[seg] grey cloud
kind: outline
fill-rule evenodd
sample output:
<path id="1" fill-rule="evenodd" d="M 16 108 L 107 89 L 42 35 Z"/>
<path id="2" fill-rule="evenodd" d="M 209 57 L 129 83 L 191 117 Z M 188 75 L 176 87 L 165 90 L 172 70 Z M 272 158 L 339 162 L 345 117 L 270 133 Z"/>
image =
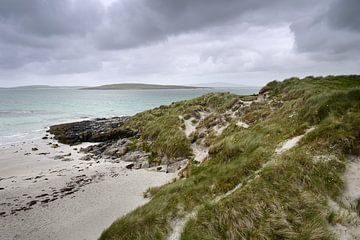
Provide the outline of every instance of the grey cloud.
<path id="1" fill-rule="evenodd" d="M 0 82 L 5 81 L 3 76 L 22 76 L 22 79 L 47 79 L 51 74 L 54 79 L 80 79 L 80 75 L 90 79 L 104 79 L 143 81 L 159 81 L 164 83 L 173 79 L 181 83 L 183 79 L 206 79 L 212 76 L 232 76 L 232 80 L 243 77 L 268 79 L 273 77 L 308 73 L 313 74 L 354 72 L 359 61 L 360 21 L 357 13 L 360 9 L 358 0 L 236 0 L 115 0 L 109 5 L 110 0 L 0 0 Z"/>
<path id="2" fill-rule="evenodd" d="M 96 24 L 98 24 L 102 14 L 102 6 L 99 2 L 92 0 L 86 0 L 76 1 L 68 0 L 60 1 L 38 0 L 25 1 L 23 0 L 0 0 L 0 18 L 1 22 L 5 23 L 22 32 L 39 36 L 46 37 L 54 35 L 83 34 L 93 29 Z"/>
<path id="3" fill-rule="evenodd" d="M 50 38 L 48 42 L 42 40 L 34 39 L 31 37 L 13 40 L 12 44 L 0 41 L 0 70 L 9 70 L 19 68 L 32 63 L 45 63 L 51 61 L 53 62 L 67 60 L 80 60 L 85 58 L 89 55 L 96 54 L 93 49 L 85 39 L 59 38 Z"/>
<path id="4" fill-rule="evenodd" d="M 1 32 L 0 39 L 3 44 L 8 44 L 11 48 L 10 44 L 16 47 L 21 46 L 27 46 L 33 48 L 54 48 L 58 46 L 60 38 L 58 37 L 50 37 L 50 36 L 46 38 L 37 36 L 32 34 L 26 34 L 22 31 L 20 31 L 14 27 L 15 26 L 9 24 L 5 24 L 0 22 L 0 30 Z"/>
<path id="5" fill-rule="evenodd" d="M 360 52 L 360 16 L 358 12 L 360 9 L 360 2 L 357 0 L 336 0 L 323 12 L 300 20 L 292 24 L 291 28 L 295 35 L 295 39 L 296 49 L 300 52 L 308 53 L 317 59 L 328 61 L 334 61 L 342 59 L 347 59 L 352 57 Z"/>
<path id="6" fill-rule="evenodd" d="M 87 50 L 91 51 L 92 47 L 90 42 L 87 38 L 102 22 L 105 11 L 104 6 L 98 0 L 67 0 L 61 1 L 39 0 L 0 0 L 0 69 L 12 69 L 19 68 L 32 63 L 44 63 L 50 61 L 56 61 L 63 52 L 73 51 L 73 58 L 81 58 L 88 53 L 82 51 L 83 46 L 89 45 Z M 81 40 L 81 47 L 74 45 Z"/>
<path id="7" fill-rule="evenodd" d="M 358 0 L 337 0 L 332 4 L 330 9 L 327 15 L 327 20 L 331 26 L 336 28 L 347 29 L 355 31 L 360 31 L 360 1 Z"/>
<path id="8" fill-rule="evenodd" d="M 135 47 L 154 42 L 167 39 L 167 37 L 191 31 L 198 31 L 205 28 L 236 22 L 249 22 L 261 24 L 272 24 L 276 22 L 284 22 L 290 18 L 296 18 L 300 10 L 310 9 L 322 2 L 319 0 L 317 4 L 309 5 L 313 1 L 303 0 L 284 1 L 282 0 L 266 1 L 260 0 L 245 0 L 241 1 L 235 0 L 183 0 L 179 1 L 159 0 L 122 0 L 113 4 L 109 10 L 108 17 L 105 25 L 98 33 L 97 38 L 99 47 L 106 49 L 121 49 Z"/>
<path id="9" fill-rule="evenodd" d="M 92 58 L 84 58 L 80 59 L 60 60 L 50 60 L 42 63 L 36 62 L 37 63 L 32 63 L 26 66 L 26 69 L 32 70 L 35 69 L 36 74 L 45 75 L 55 75 L 70 74 L 74 74 L 94 72 L 98 71 L 101 67 L 101 63 L 97 60 Z"/>
<path id="10" fill-rule="evenodd" d="M 6 44 L 1 44 L 0 42 L 0 70 L 5 69 L 10 70 L 18 68 L 30 62 L 39 61 L 47 61 L 49 57 L 49 52 L 43 49 L 39 49 L 35 50 L 31 48 L 28 47 L 18 46 L 15 48 Z"/>

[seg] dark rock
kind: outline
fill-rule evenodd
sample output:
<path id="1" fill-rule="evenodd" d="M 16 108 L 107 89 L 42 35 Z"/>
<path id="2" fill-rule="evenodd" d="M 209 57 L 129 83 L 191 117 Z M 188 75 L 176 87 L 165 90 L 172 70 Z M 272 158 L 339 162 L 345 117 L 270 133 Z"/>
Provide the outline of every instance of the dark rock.
<path id="1" fill-rule="evenodd" d="M 107 145 L 105 149 L 102 151 L 102 155 L 106 156 L 113 159 L 119 158 L 125 155 L 128 151 L 128 145 L 131 144 L 131 141 L 125 138 L 119 140 L 114 143 Z"/>
<path id="2" fill-rule="evenodd" d="M 58 148 L 60 146 L 57 144 L 52 144 L 51 147 L 54 148 Z"/>
<path id="3" fill-rule="evenodd" d="M 123 128 L 122 126 L 130 117 L 114 117 L 116 118 L 90 120 L 56 125 L 50 127 L 49 132 L 55 135 L 55 139 L 62 143 L 71 145 L 76 144 L 83 142 L 103 142 L 116 139 L 130 137 L 136 135 L 136 132 L 130 129 Z"/>
<path id="4" fill-rule="evenodd" d="M 72 156 L 71 155 L 71 153 L 67 153 L 69 154 L 58 155 L 53 157 L 54 160 L 59 160 L 61 159 L 63 161 L 72 161 L 72 159 L 66 157 Z"/>
<path id="5" fill-rule="evenodd" d="M 128 169 L 131 169 L 136 165 L 133 163 L 126 165 L 127 170 Z"/>
<path id="6" fill-rule="evenodd" d="M 45 136 L 41 138 L 44 140 L 49 139 L 47 138 L 49 137 Z"/>
<path id="7" fill-rule="evenodd" d="M 39 198 L 44 197 L 49 195 L 47 194 L 42 194 L 37 196 L 34 198 Z"/>
<path id="8" fill-rule="evenodd" d="M 51 153 L 49 152 L 43 152 L 41 153 L 37 154 L 39 155 L 47 155 Z"/>
<path id="9" fill-rule="evenodd" d="M 50 198 L 49 198 L 42 200 L 41 203 L 48 203 L 50 200 Z"/>
<path id="10" fill-rule="evenodd" d="M 73 190 L 75 188 L 71 186 L 69 187 L 65 187 L 61 189 L 60 188 L 60 192 L 64 193 L 65 192 L 69 192 Z"/>
<path id="11" fill-rule="evenodd" d="M 38 148 L 34 147 L 33 146 L 32 151 L 38 151 Z"/>
<path id="12" fill-rule="evenodd" d="M 32 206 L 36 204 L 37 202 L 37 200 L 33 200 L 29 202 L 28 201 L 28 206 Z"/>

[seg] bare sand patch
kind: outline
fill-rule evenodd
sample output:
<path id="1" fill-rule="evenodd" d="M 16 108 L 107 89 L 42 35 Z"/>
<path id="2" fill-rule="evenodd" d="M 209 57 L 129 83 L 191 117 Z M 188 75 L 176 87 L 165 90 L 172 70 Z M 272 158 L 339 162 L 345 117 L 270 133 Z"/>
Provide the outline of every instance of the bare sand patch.
<path id="1" fill-rule="evenodd" d="M 144 170 L 126 170 L 126 163 L 111 163 L 100 159 L 96 161 L 83 161 L 78 159 L 85 155 L 78 152 L 79 148 L 89 144 L 84 144 L 80 146 L 70 146 L 59 144 L 58 148 L 52 148 L 48 140 L 39 140 L 39 141 L 13 145 L 0 148 L 0 204 L 0 219 L 1 239 L 97 239 L 103 230 L 110 225 L 113 221 L 148 201 L 143 196 L 143 192 L 150 187 L 162 185 L 174 178 L 175 174 Z"/>

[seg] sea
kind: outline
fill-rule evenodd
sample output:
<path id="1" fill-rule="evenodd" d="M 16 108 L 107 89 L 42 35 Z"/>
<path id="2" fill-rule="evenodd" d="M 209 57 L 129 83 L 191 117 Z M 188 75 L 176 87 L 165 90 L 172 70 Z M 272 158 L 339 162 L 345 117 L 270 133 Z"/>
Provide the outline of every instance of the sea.
<path id="1" fill-rule="evenodd" d="M 142 111 L 181 100 L 191 99 L 212 92 L 229 92 L 241 95 L 248 95 L 258 93 L 260 87 L 244 87 L 240 88 L 218 88 L 186 89 L 156 90 L 82 90 L 65 88 L 43 89 L 0 89 L 0 145 L 8 145 L 26 141 L 39 139 L 44 136 L 46 129 L 50 126 L 56 124 L 95 118 L 122 116 L 130 116 Z"/>

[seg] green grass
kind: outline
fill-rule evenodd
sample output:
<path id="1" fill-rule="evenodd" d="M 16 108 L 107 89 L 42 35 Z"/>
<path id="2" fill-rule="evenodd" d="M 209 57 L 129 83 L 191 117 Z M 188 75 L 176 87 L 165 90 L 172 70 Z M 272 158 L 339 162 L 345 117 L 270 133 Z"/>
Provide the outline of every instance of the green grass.
<path id="1" fill-rule="evenodd" d="M 360 76 L 330 76 L 328 77 L 308 77 L 304 79 L 293 78 L 280 82 L 275 81 L 268 84 L 262 91 L 267 91 L 271 97 L 265 102 L 252 104 L 240 117 L 252 126 L 248 129 L 240 128 L 232 124 L 219 136 L 211 140 L 210 159 L 201 165 L 191 165 L 191 176 L 148 191 L 152 197 L 150 202 L 114 222 L 101 236 L 101 239 L 165 239 L 171 231 L 171 222 L 196 208 L 199 209 L 197 216 L 186 224 L 180 239 L 335 239 L 329 227 L 337 218 L 327 205 L 328 198 L 338 202 L 344 188 L 344 184 L 341 177 L 346 167 L 346 154 L 360 154 Z M 158 155 L 187 156 L 189 143 L 182 134 L 177 116 L 182 115 L 196 116 L 199 110 L 210 110 L 218 116 L 230 109 L 243 97 L 226 93 L 208 95 L 192 100 L 177 103 L 138 114 L 130 121 L 130 126 L 140 130 L 142 138 L 152 142 L 147 150 L 154 152 Z M 304 137 L 297 146 L 281 155 L 274 154 L 276 147 L 285 140 L 302 134 L 312 125 L 316 129 Z M 242 182 L 242 187 L 230 195 L 217 202 L 212 201 Z M 205 126 L 210 125 L 219 117 L 209 117 L 203 122 L 199 122 Z M 326 161 L 315 161 L 314 156 L 336 156 Z M 165 143 L 169 137 L 169 143 Z"/>
<path id="2" fill-rule="evenodd" d="M 211 111 L 215 114 L 223 112 L 225 108 L 221 103 L 230 106 L 238 99 L 238 96 L 228 93 L 219 93 L 217 94 L 208 94 L 201 97 L 190 100 L 174 103 L 169 106 L 161 106 L 157 108 L 137 114 L 128 122 L 126 127 L 135 129 L 140 132 L 139 148 L 152 154 L 152 159 L 157 159 L 155 162 L 161 163 L 161 159 L 165 159 L 173 161 L 179 159 L 190 158 L 192 151 L 190 147 L 191 143 L 189 139 L 185 135 L 182 129 L 183 123 L 179 116 L 181 116 L 186 119 L 193 117 L 197 122 L 200 117 L 200 112 Z"/>

